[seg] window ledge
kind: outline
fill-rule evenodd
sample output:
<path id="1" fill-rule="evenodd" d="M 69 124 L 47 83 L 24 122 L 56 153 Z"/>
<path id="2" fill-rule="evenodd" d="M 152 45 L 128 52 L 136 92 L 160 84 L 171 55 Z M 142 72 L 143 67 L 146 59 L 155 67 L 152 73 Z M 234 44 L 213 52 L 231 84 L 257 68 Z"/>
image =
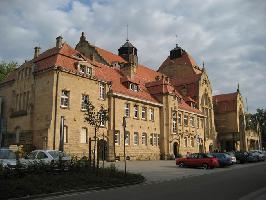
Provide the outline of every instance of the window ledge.
<path id="1" fill-rule="evenodd" d="M 26 116 L 27 115 L 27 111 L 25 110 L 20 110 L 22 111 L 17 111 L 13 112 L 10 116 L 10 118 L 13 118 L 22 116 Z"/>

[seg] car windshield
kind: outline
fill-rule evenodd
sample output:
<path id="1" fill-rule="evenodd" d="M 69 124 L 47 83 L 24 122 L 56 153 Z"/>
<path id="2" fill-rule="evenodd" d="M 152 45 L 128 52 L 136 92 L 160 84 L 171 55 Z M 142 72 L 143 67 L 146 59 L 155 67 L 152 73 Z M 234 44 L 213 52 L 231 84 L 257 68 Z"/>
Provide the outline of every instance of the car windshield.
<path id="1" fill-rule="evenodd" d="M 211 158 L 215 157 L 209 153 L 208 154 L 207 152 L 206 157 Z"/>
<path id="2" fill-rule="evenodd" d="M 10 150 L 6 149 L 0 149 L 0 159 L 16 159 L 16 156 L 14 152 Z"/>
<path id="3" fill-rule="evenodd" d="M 65 154 L 63 152 L 57 151 L 48 151 L 49 154 L 55 159 L 59 158 L 59 155 L 61 157 L 65 157 Z"/>
<path id="4" fill-rule="evenodd" d="M 28 159 L 35 159 L 37 152 L 38 151 L 34 151 L 30 153 L 25 157 Z"/>

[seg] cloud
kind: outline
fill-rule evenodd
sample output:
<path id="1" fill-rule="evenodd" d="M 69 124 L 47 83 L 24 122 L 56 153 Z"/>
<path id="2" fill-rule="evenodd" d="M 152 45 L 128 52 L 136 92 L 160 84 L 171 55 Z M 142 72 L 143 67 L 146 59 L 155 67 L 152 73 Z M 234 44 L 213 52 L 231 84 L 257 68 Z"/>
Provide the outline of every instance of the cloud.
<path id="1" fill-rule="evenodd" d="M 88 41 L 116 53 L 118 48 L 126 41 L 126 24 L 129 24 L 129 39 L 138 49 L 139 61 L 148 66 L 157 69 L 175 45 L 176 41 L 175 35 L 178 34 L 178 43 L 194 57 L 200 66 L 204 59 L 211 80 L 214 93 L 225 93 L 235 91 L 239 81 L 242 95 L 248 98 L 250 111 L 254 112 L 257 107 L 265 107 L 266 71 L 265 65 L 266 57 L 266 28 L 263 24 L 266 20 L 266 2 L 262 0 L 247 1 L 213 0 L 200 1 L 196 0 L 181 1 L 177 0 L 168 1 L 150 0 L 145 1 L 139 0 L 132 1 L 128 0 L 121 1 L 109 0 L 84 0 L 78 1 L 66 0 L 58 1 L 48 0 L 44 1 L 26 0 L 1 0 L 0 5 L 0 46 L 0 59 L 7 60 L 15 60 L 19 62 L 32 58 L 34 46 L 41 46 L 43 51 L 54 46 L 56 37 L 61 34 L 67 42 L 74 47 L 79 39 L 81 31 L 85 31 Z"/>

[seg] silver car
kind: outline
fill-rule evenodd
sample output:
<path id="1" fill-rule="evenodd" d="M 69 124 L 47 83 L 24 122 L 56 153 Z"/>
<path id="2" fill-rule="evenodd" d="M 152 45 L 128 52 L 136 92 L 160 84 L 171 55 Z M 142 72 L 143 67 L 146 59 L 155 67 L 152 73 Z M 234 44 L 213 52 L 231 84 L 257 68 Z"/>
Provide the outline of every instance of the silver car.
<path id="1" fill-rule="evenodd" d="M 64 153 L 60 151 L 56 150 L 35 150 L 28 154 L 25 159 L 27 164 L 32 164 L 41 163 L 49 165 L 50 164 L 55 164 L 55 165 L 59 163 L 59 161 L 60 159 L 63 163 L 70 162 L 71 158 Z"/>
<path id="2" fill-rule="evenodd" d="M 15 168 L 17 164 L 16 156 L 14 152 L 12 150 L 8 149 L 1 148 L 0 151 L 0 165 L 2 165 L 2 167 L 14 169 L 12 168 Z"/>

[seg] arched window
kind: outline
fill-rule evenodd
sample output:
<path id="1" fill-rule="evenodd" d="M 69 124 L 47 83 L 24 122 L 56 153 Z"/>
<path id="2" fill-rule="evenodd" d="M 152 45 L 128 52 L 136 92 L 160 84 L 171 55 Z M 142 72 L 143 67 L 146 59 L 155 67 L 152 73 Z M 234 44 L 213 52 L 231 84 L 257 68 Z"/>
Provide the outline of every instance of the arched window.
<path id="1" fill-rule="evenodd" d="M 133 137 L 134 141 L 134 145 L 138 145 L 139 143 L 139 136 L 138 132 L 134 132 L 134 139 Z"/>
<path id="2" fill-rule="evenodd" d="M 142 143 L 143 145 L 147 145 L 147 133 L 142 133 Z"/>
<path id="3" fill-rule="evenodd" d="M 125 145 L 130 145 L 130 132 L 126 132 L 125 135 Z"/>

